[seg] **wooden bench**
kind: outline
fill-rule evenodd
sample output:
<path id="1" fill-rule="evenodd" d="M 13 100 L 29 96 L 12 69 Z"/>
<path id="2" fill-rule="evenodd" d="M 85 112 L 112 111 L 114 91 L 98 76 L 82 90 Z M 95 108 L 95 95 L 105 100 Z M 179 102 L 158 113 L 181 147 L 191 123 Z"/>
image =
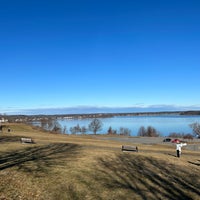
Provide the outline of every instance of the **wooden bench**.
<path id="1" fill-rule="evenodd" d="M 122 151 L 133 151 L 138 152 L 138 147 L 136 146 L 132 146 L 122 145 Z"/>
<path id="2" fill-rule="evenodd" d="M 31 144 L 35 143 L 32 138 L 21 138 L 21 143 L 25 144 L 26 143 L 33 143 Z"/>

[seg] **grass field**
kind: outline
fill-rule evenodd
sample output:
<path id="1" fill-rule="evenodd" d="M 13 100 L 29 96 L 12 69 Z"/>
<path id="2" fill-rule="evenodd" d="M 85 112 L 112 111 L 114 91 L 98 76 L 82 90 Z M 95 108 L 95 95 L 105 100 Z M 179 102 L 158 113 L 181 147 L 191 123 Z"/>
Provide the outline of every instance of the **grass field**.
<path id="1" fill-rule="evenodd" d="M 11 132 L 4 131 L 0 136 L 0 200 L 122 200 L 154 200 L 158 199 L 179 200 L 183 199 L 190 200 L 198 200 L 200 196 L 200 151 L 196 151 L 188 149 L 184 149 L 181 158 L 176 157 L 175 147 L 171 144 L 155 143 L 134 143 L 130 140 L 122 140 L 125 138 L 118 136 L 118 140 L 106 139 L 106 136 L 82 135 L 84 136 L 72 135 L 52 134 L 24 124 L 9 124 Z M 136 145 L 139 147 L 139 152 L 121 152 L 121 144 Z M 36 144 L 21 144 L 20 137 L 32 137 Z"/>

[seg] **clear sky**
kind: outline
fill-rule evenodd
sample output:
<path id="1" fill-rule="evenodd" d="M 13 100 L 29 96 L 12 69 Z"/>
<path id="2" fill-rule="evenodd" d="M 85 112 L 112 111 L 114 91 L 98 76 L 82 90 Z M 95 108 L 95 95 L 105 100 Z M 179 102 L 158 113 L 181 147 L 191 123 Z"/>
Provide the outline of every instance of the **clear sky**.
<path id="1" fill-rule="evenodd" d="M 0 0 L 0 58 L 1 80 L 0 113 L 12 113 L 17 112 L 22 113 L 27 110 L 35 110 L 46 113 L 50 110 L 66 108 L 73 110 L 84 108 L 124 108 L 158 108 L 165 111 L 169 108 L 173 110 L 188 109 L 200 109 L 200 13 L 200 0 L 194 0 L 27 0 Z"/>

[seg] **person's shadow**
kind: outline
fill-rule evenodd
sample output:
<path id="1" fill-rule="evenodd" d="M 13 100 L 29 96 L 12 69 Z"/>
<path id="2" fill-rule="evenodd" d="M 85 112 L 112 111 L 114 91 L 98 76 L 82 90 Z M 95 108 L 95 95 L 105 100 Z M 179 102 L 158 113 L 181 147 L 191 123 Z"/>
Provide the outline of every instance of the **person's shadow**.
<path id="1" fill-rule="evenodd" d="M 169 153 L 166 154 L 172 156 L 174 157 L 178 157 L 176 155 Z"/>

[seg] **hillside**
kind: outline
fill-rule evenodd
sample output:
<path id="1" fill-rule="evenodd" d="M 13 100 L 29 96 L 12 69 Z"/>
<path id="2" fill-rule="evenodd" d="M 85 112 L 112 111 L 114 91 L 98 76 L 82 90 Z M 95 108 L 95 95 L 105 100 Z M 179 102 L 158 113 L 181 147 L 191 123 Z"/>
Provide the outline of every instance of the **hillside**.
<path id="1" fill-rule="evenodd" d="M 183 154 L 180 159 L 175 156 L 175 149 L 172 144 L 154 143 L 134 143 L 119 136 L 117 140 L 112 140 L 103 136 L 83 135 L 85 136 L 71 135 L 52 134 L 27 125 L 14 123 L 9 125 L 11 132 L 4 131 L 0 136 L 0 199 L 11 200 L 53 200 L 57 199 L 62 200 L 111 200 L 131 199 L 142 200 L 146 199 L 150 200 L 163 199 L 175 200 L 180 199 L 191 199 L 195 200 L 199 199 L 200 193 L 200 151 L 196 151 L 187 149 L 183 149 Z M 139 152 L 122 152 L 120 146 L 125 143 L 131 145 L 137 145 L 139 148 Z M 20 137 L 32 137 L 36 144 L 20 144 Z"/>

